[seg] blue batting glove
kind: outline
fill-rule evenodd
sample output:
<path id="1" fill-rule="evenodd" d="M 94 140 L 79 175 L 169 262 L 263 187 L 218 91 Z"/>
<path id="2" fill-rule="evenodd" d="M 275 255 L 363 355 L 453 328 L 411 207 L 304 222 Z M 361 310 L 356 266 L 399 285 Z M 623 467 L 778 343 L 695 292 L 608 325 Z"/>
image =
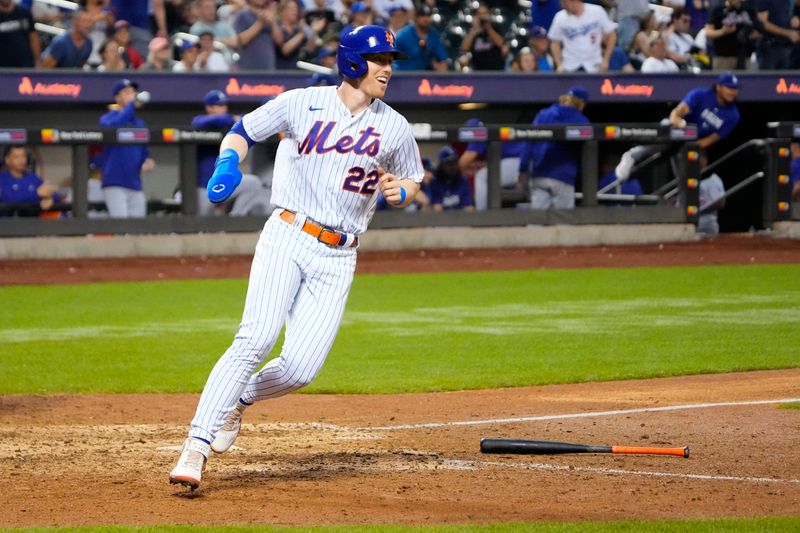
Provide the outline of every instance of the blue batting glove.
<path id="1" fill-rule="evenodd" d="M 238 152 L 230 148 L 223 151 L 218 157 L 215 163 L 215 168 L 207 186 L 207 193 L 209 201 L 213 203 L 221 203 L 227 200 L 233 193 L 242 180 L 242 173 L 238 170 L 239 160 Z"/>

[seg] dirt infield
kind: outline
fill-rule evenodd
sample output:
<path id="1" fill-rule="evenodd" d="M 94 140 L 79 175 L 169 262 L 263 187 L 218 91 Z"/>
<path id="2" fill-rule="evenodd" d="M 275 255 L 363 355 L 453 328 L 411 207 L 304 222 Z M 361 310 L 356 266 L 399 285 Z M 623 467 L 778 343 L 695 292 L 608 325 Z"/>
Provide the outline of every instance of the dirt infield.
<path id="1" fill-rule="evenodd" d="M 800 450 L 796 445 L 800 410 L 779 409 L 775 404 L 703 406 L 697 404 L 800 398 L 800 369 L 694 377 L 431 394 L 376 396 L 291 395 L 254 407 L 248 414 L 236 448 L 224 455 L 211 457 L 202 488 L 194 494 L 168 484 L 167 477 L 197 400 L 195 395 L 103 395 L 0 397 L 0 486 L 6 487 L 0 503 L 0 526 L 124 524 L 325 524 L 392 523 L 412 524 L 550 520 L 662 519 L 791 515 L 800 510 Z M 482 455 L 478 441 L 485 436 L 656 446 L 690 445 L 690 458 L 612 455 L 518 456 Z M 557 415 L 564 418 L 525 421 L 497 420 Z M 670 408 L 695 404 L 690 410 Z M 644 407 L 663 411 L 636 412 Z"/>
<path id="2" fill-rule="evenodd" d="M 0 396 L 0 527 L 120 524 L 284 524 L 303 525 L 377 523 L 418 524 L 564 520 L 661 519 L 796 515 L 800 506 L 800 452 L 796 444 L 800 410 L 779 408 L 779 400 L 800 399 L 800 369 L 660 379 L 443 393 L 367 396 L 294 394 L 253 407 L 246 416 L 242 434 L 231 453 L 211 458 L 201 489 L 194 494 L 166 483 L 198 395 L 90 395 Z M 359 272 L 468 270 L 608 266 L 775 263 L 800 262 L 800 242 L 735 235 L 711 242 L 624 247 L 481 251 L 434 251 L 363 255 Z M 249 257 L 221 258 L 0 262 L 0 284 L 49 283 L 246 276 Z M 479 438 L 487 436 L 650 446 L 690 446 L 691 457 L 616 456 L 604 454 L 549 456 L 481 455 Z"/>

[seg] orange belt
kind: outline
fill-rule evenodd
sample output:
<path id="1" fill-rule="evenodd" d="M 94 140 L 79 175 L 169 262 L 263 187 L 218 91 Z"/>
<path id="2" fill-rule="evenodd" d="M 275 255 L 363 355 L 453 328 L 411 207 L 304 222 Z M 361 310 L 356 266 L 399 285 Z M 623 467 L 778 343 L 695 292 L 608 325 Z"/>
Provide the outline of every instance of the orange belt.
<path id="1" fill-rule="evenodd" d="M 302 227 L 302 231 L 312 236 L 323 243 L 332 246 L 339 246 L 356 247 L 358 244 L 358 237 L 353 237 L 352 242 L 348 245 L 348 234 L 329 228 L 321 226 L 307 219 Z M 290 224 L 294 223 L 296 219 L 296 213 L 285 209 L 280 212 L 279 217 L 284 221 Z"/>

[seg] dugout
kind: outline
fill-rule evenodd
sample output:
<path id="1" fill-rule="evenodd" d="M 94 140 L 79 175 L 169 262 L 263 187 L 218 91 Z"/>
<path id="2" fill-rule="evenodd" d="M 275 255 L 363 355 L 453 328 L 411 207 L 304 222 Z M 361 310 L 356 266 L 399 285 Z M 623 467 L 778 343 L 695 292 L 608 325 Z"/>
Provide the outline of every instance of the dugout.
<path id="1" fill-rule="evenodd" d="M 529 124 L 536 112 L 551 103 L 571 85 L 580 84 L 589 89 L 590 99 L 585 114 L 595 123 L 658 123 L 689 89 L 714 83 L 715 75 L 644 76 L 640 75 L 609 76 L 577 75 L 440 74 L 428 76 L 396 74 L 386 100 L 414 123 L 458 125 L 475 116 L 488 124 Z M 109 102 L 110 87 L 119 76 L 114 74 L 76 73 L 66 81 L 61 73 L 6 71 L 0 73 L 0 87 L 4 96 L 0 108 L 0 123 L 4 128 L 55 129 L 97 129 L 97 121 Z M 232 113 L 246 113 L 260 102 L 290 88 L 306 85 L 307 75 L 281 73 L 268 77 L 250 74 L 214 75 L 194 74 L 182 76 L 125 72 L 153 95 L 153 101 L 137 113 L 152 129 L 188 127 L 194 115 L 202 112 L 202 95 L 209 89 L 223 88 L 232 96 Z M 711 160 L 754 138 L 766 138 L 776 133 L 767 126 L 770 121 L 800 121 L 800 107 L 794 105 L 800 98 L 800 78 L 790 72 L 744 75 L 740 95 L 741 122 L 730 138 L 713 147 L 710 154 Z M 722 231 L 743 231 L 763 228 L 763 186 L 756 181 L 729 199 L 726 208 L 719 213 Z M 146 191 L 153 198 L 163 197 L 177 185 L 179 154 L 169 146 L 158 146 L 153 151 L 160 165 L 155 174 L 144 178 Z M 762 166 L 757 151 L 746 151 L 718 169 L 728 189 Z M 71 154 L 67 146 L 42 146 L 48 164 L 47 179 L 72 175 Z M 426 225 L 439 223 L 461 225 L 475 222 L 457 216 L 426 220 Z M 423 153 L 434 154 L 442 144 L 431 139 L 421 142 Z M 617 143 L 612 147 L 601 143 L 600 157 L 608 151 L 621 152 L 625 143 Z M 570 223 L 569 217 L 555 219 L 560 223 Z M 235 231 L 238 222 L 227 226 Z M 623 214 L 618 222 L 628 222 Z"/>

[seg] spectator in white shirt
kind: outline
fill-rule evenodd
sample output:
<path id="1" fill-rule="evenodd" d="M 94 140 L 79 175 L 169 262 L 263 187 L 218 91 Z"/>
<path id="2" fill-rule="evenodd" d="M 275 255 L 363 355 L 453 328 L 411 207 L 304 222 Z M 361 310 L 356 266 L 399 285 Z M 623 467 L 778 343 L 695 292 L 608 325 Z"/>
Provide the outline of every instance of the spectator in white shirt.
<path id="1" fill-rule="evenodd" d="M 641 68 L 641 72 L 646 73 L 670 73 L 679 72 L 679 68 L 675 62 L 667 58 L 666 44 L 662 35 L 657 35 L 649 41 L 649 51 L 650 55 L 643 62 Z"/>
<path id="2" fill-rule="evenodd" d="M 615 30 L 616 26 L 602 7 L 592 4 L 585 4 L 583 0 L 562 0 L 563 9 L 556 14 L 550 27 L 548 34 L 551 44 L 551 52 L 559 72 L 573 72 L 577 71 L 602 72 L 608 70 L 610 56 L 615 46 L 617 37 Z"/>

